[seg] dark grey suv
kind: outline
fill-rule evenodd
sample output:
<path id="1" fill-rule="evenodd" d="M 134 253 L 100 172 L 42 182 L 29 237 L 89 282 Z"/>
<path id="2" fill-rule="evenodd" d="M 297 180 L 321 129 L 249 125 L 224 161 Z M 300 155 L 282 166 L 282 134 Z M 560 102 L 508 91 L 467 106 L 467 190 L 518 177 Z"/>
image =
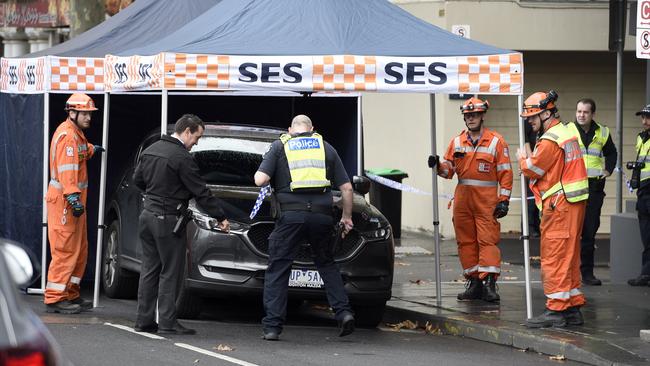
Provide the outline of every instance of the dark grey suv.
<path id="1" fill-rule="evenodd" d="M 268 256 L 268 237 L 275 225 L 271 217 L 270 202 L 268 196 L 256 217 L 251 220 L 249 216 L 260 189 L 255 186 L 253 176 L 270 144 L 286 130 L 242 125 L 207 124 L 203 137 L 191 152 L 213 194 L 221 199 L 231 226 L 231 233 L 223 233 L 214 228 L 215 221 L 190 202 L 194 217 L 187 227 L 187 263 L 177 302 L 179 317 L 192 318 L 200 315 L 203 297 L 253 296 L 261 299 L 264 275 Z M 360 193 L 355 191 L 353 214 L 355 229 L 335 246 L 335 258 L 341 269 L 346 289 L 357 314 L 357 320 L 360 325 L 374 326 L 381 321 L 386 301 L 390 298 L 393 277 L 394 245 L 391 227 L 383 215 L 366 201 Z M 160 137 L 157 132 L 143 140 L 107 206 L 102 275 L 103 288 L 109 297 L 135 297 L 142 250 L 137 233 L 138 217 L 142 209 L 143 193 L 132 184 L 132 174 L 141 152 Z M 309 243 L 304 243 L 300 248 L 291 273 L 289 295 L 293 300 L 326 300 L 323 284 L 314 265 Z M 340 218 L 341 213 L 340 192 L 334 191 L 334 213 Z M 367 193 L 367 180 L 356 178 L 355 190 Z"/>

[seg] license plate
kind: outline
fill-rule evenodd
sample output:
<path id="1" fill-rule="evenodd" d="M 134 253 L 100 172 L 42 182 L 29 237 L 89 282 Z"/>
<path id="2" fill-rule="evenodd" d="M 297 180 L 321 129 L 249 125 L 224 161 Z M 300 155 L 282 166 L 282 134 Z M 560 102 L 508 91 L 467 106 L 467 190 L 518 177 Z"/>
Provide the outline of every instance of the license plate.
<path id="1" fill-rule="evenodd" d="M 323 282 L 318 271 L 314 270 L 308 270 L 292 269 L 289 280 L 289 286 L 292 287 L 320 288 L 324 286 Z"/>

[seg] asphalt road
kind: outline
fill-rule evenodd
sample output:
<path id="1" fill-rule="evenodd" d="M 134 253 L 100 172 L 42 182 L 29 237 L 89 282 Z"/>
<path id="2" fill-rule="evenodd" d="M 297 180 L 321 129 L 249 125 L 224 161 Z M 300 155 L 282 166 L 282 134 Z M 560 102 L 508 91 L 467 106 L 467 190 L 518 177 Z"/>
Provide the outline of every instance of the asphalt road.
<path id="1" fill-rule="evenodd" d="M 159 336 L 132 332 L 136 301 L 101 298 L 101 307 L 78 315 L 45 314 L 40 296 L 24 295 L 25 299 L 41 318 L 61 345 L 67 356 L 77 365 L 283 365 L 474 365 L 577 365 L 576 363 L 554 361 L 545 356 L 487 343 L 450 336 L 427 334 L 423 331 L 393 330 L 387 326 L 374 329 L 360 329 L 346 338 L 338 338 L 336 324 L 324 307 L 306 304 L 292 312 L 280 342 L 262 341 L 260 324 L 261 310 L 257 303 L 233 302 L 213 302 L 208 305 L 200 320 L 182 321 L 185 325 L 196 329 L 198 334 L 194 336 Z"/>

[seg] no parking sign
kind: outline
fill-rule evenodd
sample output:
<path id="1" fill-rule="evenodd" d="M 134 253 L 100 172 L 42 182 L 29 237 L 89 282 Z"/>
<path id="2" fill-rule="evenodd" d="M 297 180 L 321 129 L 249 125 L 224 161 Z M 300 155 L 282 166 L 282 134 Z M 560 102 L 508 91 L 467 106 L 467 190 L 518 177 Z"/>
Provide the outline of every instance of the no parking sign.
<path id="1" fill-rule="evenodd" d="M 636 23 L 637 21 L 636 42 L 636 57 L 641 58 L 650 59 L 650 0 L 641 0 L 637 2 L 637 16 Z"/>

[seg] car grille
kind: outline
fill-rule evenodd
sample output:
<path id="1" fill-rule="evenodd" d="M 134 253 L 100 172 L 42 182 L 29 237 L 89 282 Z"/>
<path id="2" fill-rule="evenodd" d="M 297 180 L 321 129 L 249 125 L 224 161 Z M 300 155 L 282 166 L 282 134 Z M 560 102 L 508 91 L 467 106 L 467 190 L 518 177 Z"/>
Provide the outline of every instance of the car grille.
<path id="1" fill-rule="evenodd" d="M 258 223 L 253 225 L 252 225 L 247 234 L 250 241 L 255 247 L 259 251 L 268 256 L 268 238 L 274 227 L 274 223 Z M 350 255 L 362 242 L 360 235 L 357 230 L 352 230 L 340 243 L 335 249 L 334 256 L 335 259 L 341 259 Z M 308 243 L 302 243 L 300 247 L 294 261 L 305 262 L 313 262 L 313 254 L 311 247 Z"/>

